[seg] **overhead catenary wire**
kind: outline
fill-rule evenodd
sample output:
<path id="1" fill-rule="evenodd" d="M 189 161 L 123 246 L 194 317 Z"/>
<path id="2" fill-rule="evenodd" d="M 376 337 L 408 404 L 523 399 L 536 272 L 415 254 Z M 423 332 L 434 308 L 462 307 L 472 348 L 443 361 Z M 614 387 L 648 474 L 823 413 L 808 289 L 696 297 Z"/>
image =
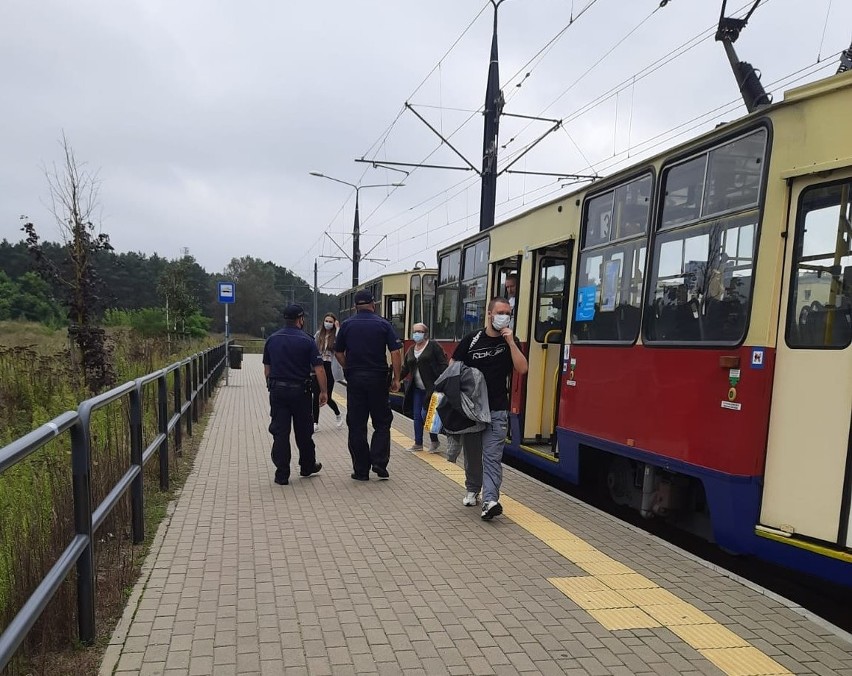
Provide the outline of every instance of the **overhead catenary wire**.
<path id="1" fill-rule="evenodd" d="M 664 57 L 645 67 L 616 87 L 573 113 L 572 117 L 584 114 L 603 101 L 628 87 L 635 88 L 635 83 L 643 79 L 672 61 L 683 56 L 687 52 L 713 36 L 714 31 L 703 31 L 697 36 L 687 41 Z M 664 132 L 635 143 L 628 142 L 627 147 L 621 153 L 609 158 L 606 167 L 615 166 L 629 158 L 629 154 L 638 150 L 645 152 L 685 134 L 696 128 L 709 123 L 706 113 Z M 453 192 L 449 197 L 420 215 L 409 220 L 399 228 L 404 228 L 440 208 L 448 205 L 451 199 L 469 190 L 469 184 L 477 181 L 476 177 L 469 177 L 412 206 L 401 213 L 408 213 L 424 205 L 432 203 L 443 195 Z M 727 114 L 743 105 L 736 99 L 728 104 L 713 109 L 717 117 Z M 476 214 L 468 213 L 464 218 L 453 221 L 449 219 L 446 225 L 431 228 L 429 232 L 434 233 L 460 221 L 467 220 Z M 373 228 L 379 228 L 397 219 L 399 214 L 374 225 Z M 516 199 L 521 199 L 532 194 L 526 191 Z M 561 189 L 556 188 L 547 194 L 557 194 Z M 430 249 L 437 245 L 432 238 Z M 543 188 L 538 188 L 531 193 L 537 193 Z M 586 163 L 590 164 L 587 157 L 583 156 Z M 421 255 L 423 250 L 411 255 Z M 807 77 L 814 73 L 810 72 L 802 77 Z M 596 166 L 603 167 L 600 160 Z M 813 67 L 808 66 L 799 73 Z M 433 153 L 440 149 L 439 145 Z M 450 235 L 451 239 L 458 235 Z M 409 256 L 401 260 L 408 260 Z M 566 133 L 572 141 L 570 134 Z M 474 111 L 474 115 L 480 111 Z M 690 125 L 694 120 L 695 124 Z"/>
<path id="2" fill-rule="evenodd" d="M 407 99 L 412 99 L 426 83 L 436 70 L 440 69 L 442 63 L 451 53 L 473 26 L 490 4 L 490 0 L 485 2 L 477 13 L 437 62 L 411 93 Z M 362 156 L 367 156 L 376 148 L 384 144 L 405 110 L 403 105 L 394 119 Z M 296 265 L 302 262 L 322 242 L 325 233 L 349 201 L 351 194 L 343 203 L 327 227 L 310 246 L 297 261 Z M 359 180 L 363 179 L 370 165 L 367 165 Z M 375 209 L 362 221 L 366 222 L 375 211 Z"/>
<path id="3" fill-rule="evenodd" d="M 629 154 L 641 148 L 645 153 L 710 123 L 714 120 L 738 109 L 742 106 L 742 100 L 738 97 L 662 132 L 637 143 L 618 154 L 626 157 L 612 157 L 606 158 L 586 168 L 604 171 L 616 167 L 629 159 Z M 819 72 L 833 68 L 833 63 L 810 64 L 768 84 L 767 88 L 784 88 L 811 77 Z M 536 202 L 542 202 L 563 191 L 561 187 L 554 188 L 552 183 L 500 203 L 499 207 L 551 188 L 548 192 L 537 197 Z M 463 234 L 473 228 L 465 228 L 461 233 L 457 232 L 423 249 L 418 250 L 396 262 L 402 263 L 452 240 L 461 238 Z M 432 233 L 467 219 L 467 215 L 445 225 L 432 229 Z M 508 217 L 516 209 L 511 208 L 501 211 L 500 218 Z M 525 205 L 529 209 L 535 208 L 534 204 Z M 419 220 L 422 216 L 411 221 L 408 225 Z M 419 235 L 415 234 L 409 239 L 417 239 Z M 832 57 L 840 55 L 838 50 Z"/>

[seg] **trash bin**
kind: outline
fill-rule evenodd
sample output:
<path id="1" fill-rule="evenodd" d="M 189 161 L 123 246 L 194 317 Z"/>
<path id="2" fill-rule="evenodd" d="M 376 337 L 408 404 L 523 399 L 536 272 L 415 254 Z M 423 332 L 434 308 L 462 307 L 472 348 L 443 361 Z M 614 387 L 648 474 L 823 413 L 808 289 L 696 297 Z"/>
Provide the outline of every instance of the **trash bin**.
<path id="1" fill-rule="evenodd" d="M 229 348 L 229 367 L 232 369 L 241 369 L 241 365 L 243 358 L 244 347 L 239 345 L 232 344 Z"/>

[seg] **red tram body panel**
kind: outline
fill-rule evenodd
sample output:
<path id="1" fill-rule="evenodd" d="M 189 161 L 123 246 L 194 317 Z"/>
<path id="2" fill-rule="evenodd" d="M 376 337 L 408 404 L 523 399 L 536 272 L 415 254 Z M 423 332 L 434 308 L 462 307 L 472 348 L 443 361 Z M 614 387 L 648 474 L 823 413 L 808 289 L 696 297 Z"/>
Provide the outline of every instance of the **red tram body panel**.
<path id="1" fill-rule="evenodd" d="M 662 350 L 640 346 L 618 349 L 606 347 L 572 345 L 569 365 L 562 376 L 558 425 L 568 430 L 623 445 L 651 451 L 662 459 L 669 458 L 707 469 L 739 476 L 757 476 L 763 473 L 772 383 L 773 351 L 759 348 L 761 368 L 750 368 L 754 350 L 746 346 L 729 350 L 688 349 Z M 739 361 L 739 375 L 731 378 L 731 368 L 720 368 L 720 359 L 736 355 Z M 574 363 L 573 378 L 570 363 Z"/>

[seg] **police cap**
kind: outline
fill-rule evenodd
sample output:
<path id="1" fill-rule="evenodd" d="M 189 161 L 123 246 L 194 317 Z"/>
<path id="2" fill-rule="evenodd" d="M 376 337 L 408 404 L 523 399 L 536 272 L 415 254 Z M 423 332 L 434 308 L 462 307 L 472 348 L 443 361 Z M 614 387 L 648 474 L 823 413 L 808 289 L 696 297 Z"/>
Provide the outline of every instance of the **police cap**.
<path id="1" fill-rule="evenodd" d="M 363 289 L 355 293 L 354 300 L 354 305 L 361 305 L 370 304 L 375 302 L 373 295 L 369 290 Z"/>
<path id="2" fill-rule="evenodd" d="M 283 316 L 285 319 L 294 320 L 299 318 L 303 316 L 305 312 L 302 306 L 295 303 L 291 303 L 284 308 L 283 312 Z"/>

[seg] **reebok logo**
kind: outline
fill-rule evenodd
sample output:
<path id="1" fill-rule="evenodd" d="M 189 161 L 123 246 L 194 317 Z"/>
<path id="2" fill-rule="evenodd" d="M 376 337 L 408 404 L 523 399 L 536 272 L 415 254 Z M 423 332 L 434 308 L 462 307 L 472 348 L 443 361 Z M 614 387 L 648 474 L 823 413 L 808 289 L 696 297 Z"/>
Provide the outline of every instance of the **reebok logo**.
<path id="1" fill-rule="evenodd" d="M 498 346 L 491 348 L 476 350 L 470 353 L 470 357 L 472 361 L 497 356 L 506 351 L 507 346 L 503 345 L 504 346 Z"/>

